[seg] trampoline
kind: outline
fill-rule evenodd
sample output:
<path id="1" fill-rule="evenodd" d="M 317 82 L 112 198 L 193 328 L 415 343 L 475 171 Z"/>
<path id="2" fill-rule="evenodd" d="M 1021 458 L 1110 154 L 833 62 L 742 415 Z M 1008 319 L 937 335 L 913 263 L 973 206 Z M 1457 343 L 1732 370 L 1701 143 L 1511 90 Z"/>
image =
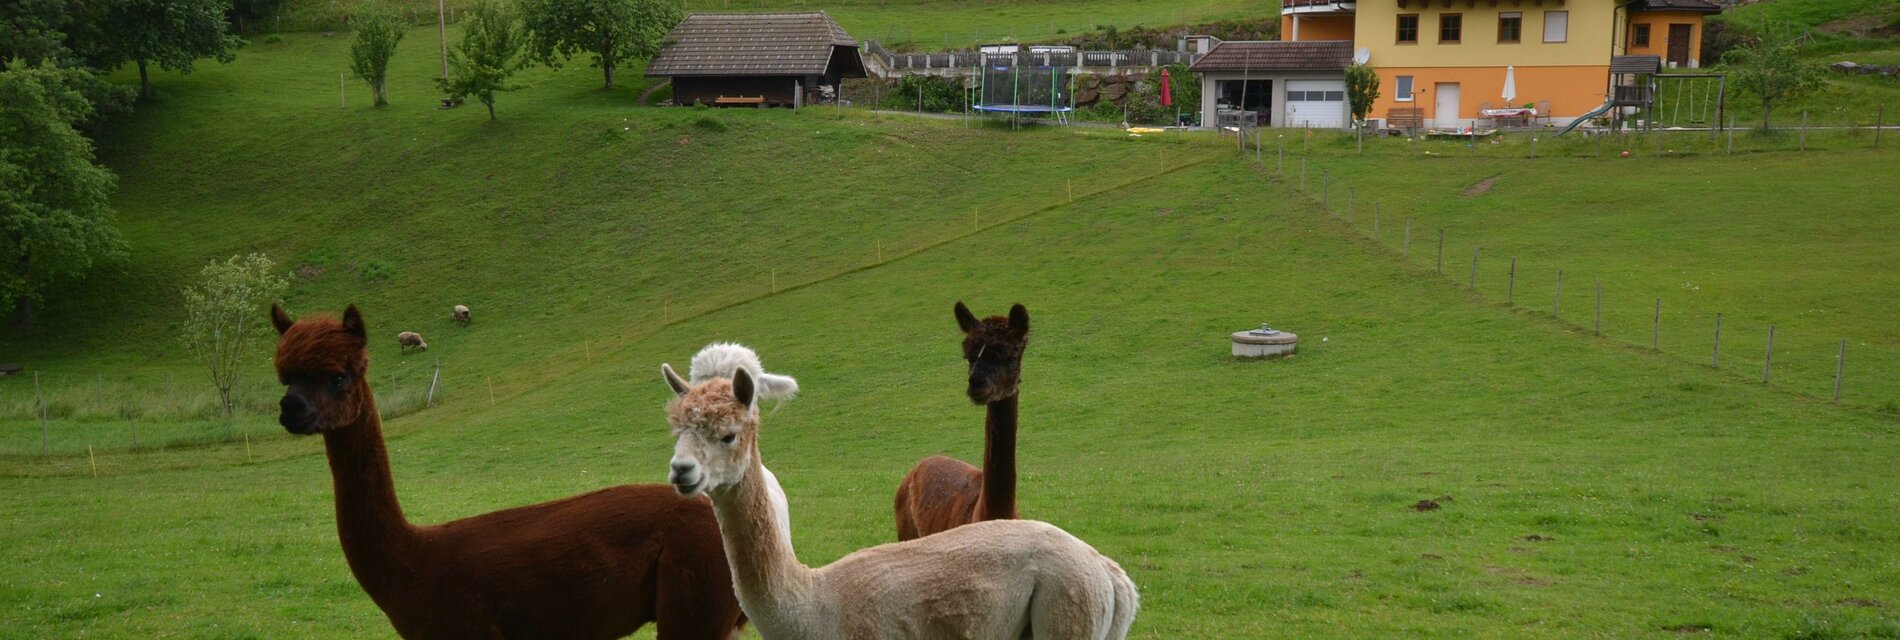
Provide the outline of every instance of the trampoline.
<path id="1" fill-rule="evenodd" d="M 975 75 L 979 81 L 972 110 L 983 113 L 1009 114 L 1013 126 L 1023 117 L 1053 116 L 1058 124 L 1068 125 L 1068 114 L 1074 111 L 1068 66 L 1033 64 L 1028 54 L 985 54 L 978 62 Z"/>

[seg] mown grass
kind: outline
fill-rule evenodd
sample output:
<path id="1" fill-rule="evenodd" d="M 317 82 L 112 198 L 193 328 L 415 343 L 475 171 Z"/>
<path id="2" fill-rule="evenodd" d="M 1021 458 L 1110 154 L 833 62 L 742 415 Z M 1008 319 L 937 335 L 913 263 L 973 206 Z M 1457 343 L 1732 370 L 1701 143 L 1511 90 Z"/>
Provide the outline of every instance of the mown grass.
<path id="1" fill-rule="evenodd" d="M 501 403 L 455 403 L 399 421 L 391 459 L 410 516 L 426 523 L 616 483 L 657 481 L 671 448 L 658 411 L 666 396 L 652 370 L 712 339 L 740 338 L 761 349 L 770 367 L 800 376 L 807 393 L 765 416 L 764 454 L 789 490 L 800 557 L 815 564 L 891 538 L 889 495 L 905 468 L 927 453 L 978 456 L 980 412 L 959 395 L 960 368 L 946 302 L 963 299 L 986 311 L 1020 300 L 1031 306 L 1036 334 L 1025 366 L 1024 514 L 1058 523 L 1123 561 L 1145 592 L 1137 637 L 1674 637 L 1676 627 L 1699 625 L 1739 637 L 1878 636 L 1896 628 L 1887 606 L 1900 599 L 1891 516 L 1900 499 L 1886 479 L 1898 431 L 1890 418 L 1788 397 L 1711 371 L 1579 336 L 1573 328 L 1476 304 L 1454 286 L 1431 280 L 1236 161 L 1204 164 L 1056 208 L 914 256 L 693 319 L 622 343 Z M 140 473 L 141 460 L 120 460 L 100 477 L 9 478 L 4 496 L 16 540 L 2 588 L 11 634 L 374 637 L 388 634 L 373 606 L 356 590 L 334 545 L 326 474 L 314 440 L 280 442 L 281 460 Z M 1226 355 L 1225 333 L 1266 318 L 1305 337 L 1300 355 L 1277 362 L 1237 362 Z"/>
<path id="2" fill-rule="evenodd" d="M 1494 138 L 1470 147 L 1458 142 L 1377 140 L 1360 156 L 1350 138 L 1317 135 L 1308 162 L 1308 195 L 1325 200 L 1342 220 L 1351 208 L 1357 233 L 1373 237 L 1373 205 L 1381 208 L 1377 242 L 1394 254 L 1404 254 L 1404 224 L 1412 223 L 1410 263 L 1438 270 L 1437 231 L 1445 230 L 1443 279 L 1469 286 L 1474 250 L 1479 254 L 1476 291 L 1494 304 L 1511 296 L 1520 310 L 1542 316 L 1553 312 L 1557 269 L 1566 272 L 1560 313 L 1568 324 L 1595 331 L 1595 284 L 1604 286 L 1603 333 L 1644 349 L 1659 341 L 1662 352 L 1706 365 L 1714 361 L 1714 314 L 1723 313 L 1722 369 L 1738 377 L 1761 380 L 1769 324 L 1776 324 L 1772 384 L 1815 398 L 1831 398 L 1840 339 L 1849 341 L 1843 399 L 1893 412 L 1900 404 L 1891 381 L 1900 379 L 1900 336 L 1889 321 L 1900 285 L 1889 265 L 1900 258 L 1882 230 L 1900 225 L 1900 199 L 1893 167 L 1900 154 L 1900 132 L 1889 131 L 1885 147 L 1873 150 L 1871 132 L 1812 132 L 1809 153 L 1752 151 L 1756 144 L 1799 145 L 1798 135 L 1742 132 L 1737 156 L 1726 154 L 1726 137 L 1697 132 L 1539 140 L 1538 159 L 1529 158 L 1530 135 Z M 1278 138 L 1272 138 L 1265 164 L 1277 171 Z M 1661 340 L 1655 337 L 1656 299 L 1662 299 Z M 1511 292 L 1510 260 L 1517 259 L 1516 292 Z M 1289 171 L 1297 178 L 1298 142 Z"/>
<path id="3" fill-rule="evenodd" d="M 1241 19 L 1277 20 L 1279 3 L 1266 0 L 1197 0 L 1186 2 L 1162 2 L 1154 0 L 1060 0 L 1042 1 L 1008 0 L 830 0 L 819 2 L 800 0 L 687 0 L 687 12 L 825 11 L 858 40 L 876 40 L 886 46 L 926 49 L 963 48 L 985 43 L 1046 41 L 1109 27 L 1184 25 L 1218 20 Z M 324 31 L 345 29 L 344 17 L 356 12 L 366 0 L 314 1 L 288 1 L 271 28 L 286 31 Z M 410 16 L 413 22 L 433 28 L 438 4 L 432 0 L 387 0 L 383 2 Z M 467 0 L 451 0 L 445 4 L 457 16 L 467 8 Z M 1148 45 L 1170 49 L 1175 43 L 1161 42 Z"/>
<path id="4" fill-rule="evenodd" d="M 624 482 L 660 482 L 670 450 L 657 363 L 680 363 L 711 339 L 745 340 L 806 391 L 765 416 L 764 454 L 788 491 L 800 558 L 815 565 L 893 538 L 889 498 L 903 472 L 928 453 L 979 459 L 981 411 L 964 400 L 950 304 L 962 299 L 986 314 L 1023 301 L 1035 318 L 1023 389 L 1022 511 L 1070 530 L 1122 562 L 1144 590 L 1136 637 L 1674 638 L 1686 630 L 1749 638 L 1900 637 L 1900 496 L 1891 480 L 1900 424 L 1860 400 L 1841 405 L 1631 345 L 1495 301 L 1495 266 L 1477 295 L 1430 271 L 1417 236 L 1409 262 L 1367 238 L 1363 213 L 1349 225 L 1268 163 L 1251 167 L 1220 141 L 1133 139 L 1098 129 L 1005 131 L 940 121 L 845 114 L 627 108 L 638 83 L 604 94 L 586 67 L 532 74 L 490 125 L 476 109 L 431 110 L 426 41 L 406 43 L 390 109 L 337 108 L 330 70 L 341 66 L 342 40 L 313 34 L 255 48 L 233 65 L 160 78 L 165 98 L 118 126 L 103 147 L 123 183 L 118 205 L 134 257 L 50 304 L 33 334 L 6 334 L 1 347 L 80 386 L 147 390 L 193 372 L 172 340 L 177 290 L 204 259 L 258 249 L 305 270 L 288 303 L 299 315 L 361 303 L 374 334 L 372 380 L 396 372 L 402 389 L 441 359 L 448 401 L 390 421 L 390 458 L 409 517 L 431 523 Z M 0 637 L 390 637 L 388 627 L 341 560 L 320 442 L 266 433 L 268 417 L 254 414 L 250 443 L 153 451 L 0 456 L 0 501 L 8 542 L 0 575 Z M 1809 319 L 1824 334 L 1878 326 L 1889 281 L 1888 151 L 1864 151 L 1841 133 L 1802 156 L 1770 137 L 1744 155 L 1590 160 L 1593 140 L 1546 141 L 1539 151 L 1573 158 L 1524 160 L 1526 139 L 1479 147 L 1375 140 L 1362 161 L 1344 138 L 1320 137 L 1309 169 L 1344 178 L 1427 222 L 1483 222 L 1527 256 L 1581 256 L 1671 285 L 1682 258 L 1711 297 L 1792 310 L 1813 294 L 1834 313 Z M 1230 359 L 1225 336 L 1265 319 L 1303 336 L 1299 356 L 1267 363 Z M 399 356 L 392 333 L 408 327 L 430 335 L 430 352 Z M 0 430 L 30 447 L 39 424 L 15 415 Z M 1455 192 L 1494 171 L 1505 174 L 1488 194 L 1458 200 Z M 1792 260 L 1791 275 L 1746 269 L 1749 255 Z M 456 329 L 446 312 L 457 301 L 475 307 L 475 325 Z M 1836 245 L 1865 253 L 1865 262 L 1822 260 Z M 8 376 L 0 391 L 16 407 L 20 379 Z"/>

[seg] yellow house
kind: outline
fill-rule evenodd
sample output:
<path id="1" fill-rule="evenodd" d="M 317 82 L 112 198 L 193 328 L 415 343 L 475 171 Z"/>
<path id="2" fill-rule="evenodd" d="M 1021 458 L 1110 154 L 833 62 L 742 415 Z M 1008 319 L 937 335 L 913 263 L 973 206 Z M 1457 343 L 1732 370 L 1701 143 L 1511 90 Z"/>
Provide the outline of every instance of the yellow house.
<path id="1" fill-rule="evenodd" d="M 1623 55 L 1658 55 L 1674 66 L 1697 67 L 1704 16 L 1721 10 L 1714 0 L 1282 0 L 1282 40 L 1301 42 L 1350 40 L 1357 59 L 1375 68 L 1381 80 L 1381 95 L 1369 117 L 1377 119 L 1416 114 L 1428 126 L 1447 128 L 1470 126 L 1487 118 L 1487 110 L 1531 105 L 1540 120 L 1560 124 L 1598 112 L 1608 100 L 1611 58 Z M 1505 99 L 1507 75 L 1516 92 L 1514 98 Z"/>

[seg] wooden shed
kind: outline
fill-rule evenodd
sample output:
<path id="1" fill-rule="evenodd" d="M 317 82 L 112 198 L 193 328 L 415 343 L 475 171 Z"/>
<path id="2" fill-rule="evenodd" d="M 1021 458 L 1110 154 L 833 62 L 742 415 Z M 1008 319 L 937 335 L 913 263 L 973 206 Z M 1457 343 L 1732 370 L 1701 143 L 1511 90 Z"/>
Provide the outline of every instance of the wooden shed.
<path id="1" fill-rule="evenodd" d="M 793 13 L 691 14 L 669 32 L 662 50 L 649 62 L 645 76 L 671 79 L 675 104 L 793 106 L 822 99 L 827 88 L 834 93 L 842 79 L 867 77 L 856 41 L 824 12 Z"/>

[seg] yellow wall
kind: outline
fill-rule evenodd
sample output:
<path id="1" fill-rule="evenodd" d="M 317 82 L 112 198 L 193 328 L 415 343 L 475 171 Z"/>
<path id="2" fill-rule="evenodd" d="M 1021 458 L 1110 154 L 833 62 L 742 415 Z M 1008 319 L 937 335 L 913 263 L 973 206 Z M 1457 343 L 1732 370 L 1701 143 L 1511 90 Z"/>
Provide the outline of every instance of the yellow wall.
<path id="1" fill-rule="evenodd" d="M 1354 38 L 1356 45 L 1371 50 L 1371 66 L 1402 65 L 1410 67 L 1468 67 L 1607 66 L 1612 50 L 1613 20 L 1622 18 L 1615 10 L 1620 0 L 1571 0 L 1560 5 L 1554 1 L 1513 3 L 1457 2 L 1414 0 L 1402 9 L 1395 0 L 1358 2 Z M 1547 11 L 1568 11 L 1568 35 L 1565 43 L 1543 43 L 1544 17 Z M 1498 43 L 1498 19 L 1501 12 L 1521 12 L 1523 35 L 1519 44 Z M 1463 15 L 1463 32 L 1460 44 L 1438 44 L 1439 17 L 1447 12 Z M 1421 18 L 1418 44 L 1397 45 L 1397 15 L 1416 14 Z"/>
<path id="2" fill-rule="evenodd" d="M 1421 107 L 1428 120 L 1437 119 L 1434 88 L 1436 83 L 1459 83 L 1459 115 L 1466 119 L 1477 118 L 1481 103 L 1489 102 L 1495 107 L 1505 106 L 1501 97 L 1505 74 L 1504 67 L 1379 67 L 1381 96 L 1372 110 L 1372 118 L 1385 118 L 1392 107 Z M 1520 105 L 1545 100 L 1551 101 L 1551 116 L 1561 122 L 1580 116 L 1604 103 L 1609 77 L 1608 64 L 1593 66 L 1519 66 L 1515 68 L 1516 100 L 1511 104 Z M 1395 90 L 1396 76 L 1413 75 L 1415 96 L 1413 103 L 1398 102 Z"/>
<path id="3" fill-rule="evenodd" d="M 1704 14 L 1690 12 L 1635 12 L 1631 17 L 1629 29 L 1625 41 L 1629 44 L 1628 55 L 1658 55 L 1668 59 L 1668 42 L 1669 24 L 1687 24 L 1692 26 L 1688 57 L 1692 61 L 1698 61 L 1700 54 L 1704 23 Z M 1636 24 L 1651 24 L 1650 44 L 1646 46 L 1636 46 L 1634 36 Z"/>
<path id="4" fill-rule="evenodd" d="M 1351 14 L 1343 15 L 1328 15 L 1308 14 L 1299 16 L 1298 38 L 1294 38 L 1293 15 L 1282 16 L 1281 40 L 1296 40 L 1302 41 L 1321 40 L 1353 40 L 1355 36 L 1355 19 Z"/>

